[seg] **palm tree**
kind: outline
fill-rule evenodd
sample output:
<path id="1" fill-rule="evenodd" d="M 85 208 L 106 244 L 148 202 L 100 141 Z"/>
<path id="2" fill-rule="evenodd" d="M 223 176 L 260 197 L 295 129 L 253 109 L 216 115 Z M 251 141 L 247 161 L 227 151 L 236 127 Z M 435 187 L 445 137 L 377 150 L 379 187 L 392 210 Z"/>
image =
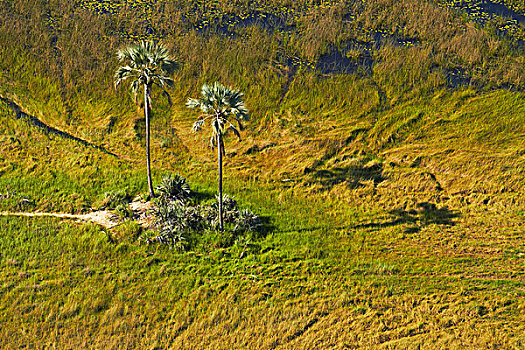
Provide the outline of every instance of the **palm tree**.
<path id="1" fill-rule="evenodd" d="M 148 184 L 151 199 L 155 196 L 153 189 L 151 173 L 150 140 L 151 89 L 155 85 L 161 88 L 171 107 L 171 100 L 170 96 L 166 90 L 166 86 L 173 86 L 173 80 L 169 77 L 173 72 L 179 68 L 179 64 L 170 57 L 168 49 L 160 43 L 156 43 L 152 41 L 141 41 L 140 43 L 131 45 L 117 52 L 118 60 L 127 64 L 118 68 L 114 76 L 116 89 L 123 80 L 130 78 L 131 82 L 130 86 L 135 98 L 137 104 L 140 87 L 143 86 L 144 90 L 144 111 L 146 126 L 146 140 L 147 168 Z"/>
<path id="2" fill-rule="evenodd" d="M 219 191 L 219 223 L 221 233 L 224 229 L 223 222 L 223 214 L 222 173 L 222 159 L 225 153 L 223 137 L 229 131 L 234 132 L 241 141 L 240 131 L 244 130 L 241 121 L 248 121 L 248 112 L 243 101 L 244 96 L 241 92 L 222 85 L 216 82 L 213 86 L 204 84 L 201 91 L 202 98 L 198 99 L 189 98 L 186 104 L 188 108 L 193 108 L 200 107 L 202 114 L 193 125 L 193 131 L 199 131 L 208 119 L 212 128 L 210 143 L 212 148 L 217 147 L 218 151 Z M 233 123 L 237 123 L 238 129 Z"/>

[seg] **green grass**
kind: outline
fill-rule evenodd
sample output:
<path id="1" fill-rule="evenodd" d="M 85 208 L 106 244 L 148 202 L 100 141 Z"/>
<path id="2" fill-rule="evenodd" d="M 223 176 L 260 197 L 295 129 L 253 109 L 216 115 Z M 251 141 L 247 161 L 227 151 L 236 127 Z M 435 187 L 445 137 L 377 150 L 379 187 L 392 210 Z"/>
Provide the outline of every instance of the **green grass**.
<path id="1" fill-rule="evenodd" d="M 94 148 L 92 152 L 83 145 L 52 134 L 47 134 L 23 120 L 17 120 L 14 113 L 5 103 L 1 102 L 2 134 L 0 141 L 3 157 L 0 161 L 1 176 L 0 181 L 1 194 L 10 196 L 0 202 L 0 209 L 12 209 L 23 204 L 23 199 L 29 200 L 28 207 L 19 209 L 38 209 L 50 211 L 59 211 L 76 212 L 88 210 L 93 202 L 99 199 L 104 193 L 113 189 L 124 189 L 133 194 L 139 194 L 143 189 L 142 172 L 135 170 L 127 163 Z"/>
<path id="2" fill-rule="evenodd" d="M 525 312 L 523 219 L 525 107 L 523 96 L 523 51 L 512 49 L 509 38 L 496 37 L 488 27 L 477 27 L 465 19 L 426 1 L 366 1 L 360 9 L 338 1 L 326 2 L 259 3 L 264 13 L 279 15 L 295 9 L 288 21 L 296 30 L 271 32 L 257 26 L 237 27 L 233 37 L 213 33 L 226 13 L 243 16 L 252 11 L 254 3 L 202 2 L 157 2 L 158 9 L 144 3 L 105 16 L 63 1 L 43 3 L 0 0 L 0 54 L 0 94 L 21 106 L 22 110 L 54 127 L 115 153 L 118 157 L 48 133 L 17 119 L 7 104 L 0 102 L 0 210 L 83 212 L 97 206 L 109 190 L 125 190 L 133 196 L 146 192 L 145 149 L 140 127 L 141 112 L 127 92 L 111 89 L 117 49 L 145 33 L 139 17 L 147 18 L 184 65 L 175 78 L 172 108 L 155 93 L 152 122 L 154 183 L 168 172 L 180 172 L 203 197 L 216 193 L 215 153 L 207 148 L 206 136 L 189 132 L 195 116 L 183 106 L 187 97 L 196 95 L 200 86 L 217 80 L 244 91 L 252 119 L 241 141 L 226 140 L 225 192 L 270 222 L 272 230 L 250 242 L 239 241 L 229 248 L 216 248 L 218 237 L 210 232 L 194 250 L 182 254 L 161 245 L 139 245 L 140 228 L 129 222 L 108 231 L 94 225 L 39 218 L 0 217 L 0 348 L 30 348 L 317 349 L 470 348 L 520 349 L 525 346 Z M 311 67 L 332 47 L 341 47 L 354 40 L 361 43 L 352 50 L 352 57 L 364 56 L 368 44 L 375 65 L 349 74 L 322 75 Z M 473 82 L 470 86 L 448 86 L 447 69 L 467 69 Z M 414 45 L 372 44 L 376 33 L 413 38 Z M 195 29 L 211 20 L 212 33 L 204 36 Z M 201 6 L 202 12 L 192 12 L 191 5 Z M 57 57 L 53 36 L 62 54 Z M 68 105 L 74 118 L 67 119 Z"/>
<path id="3" fill-rule="evenodd" d="M 319 229 L 298 218 L 308 231 L 276 232 L 260 242 L 262 252 L 239 259 L 237 247 L 226 250 L 178 254 L 164 247 L 138 246 L 129 235 L 120 241 L 111 240 L 112 234 L 92 225 L 81 225 L 47 219 L 23 219 L 1 218 L 2 314 L 2 346 L 6 348 L 51 346 L 58 343 L 62 347 L 147 348 L 152 346 L 186 348 L 202 347 L 237 348 L 253 347 L 270 348 L 278 344 L 286 348 L 303 347 L 317 337 L 322 347 L 331 347 L 325 340 L 332 339 L 345 344 L 375 347 L 387 341 L 414 342 L 410 335 L 427 334 L 416 341 L 428 346 L 431 339 L 436 341 L 435 346 L 463 346 L 466 340 L 476 347 L 499 343 L 502 347 L 519 346 L 520 334 L 516 323 L 522 317 L 523 299 L 514 297 L 522 285 L 503 278 L 492 280 L 481 276 L 466 281 L 464 276 L 478 269 L 480 260 L 473 255 L 453 260 L 423 256 L 412 251 L 410 256 L 419 256 L 414 263 L 382 248 L 392 237 L 379 229 L 363 249 L 350 249 L 336 254 L 330 236 L 340 245 L 359 245 L 360 236 Z M 472 336 L 496 323 L 500 325 L 485 336 Z M 330 252 L 312 251 L 323 243 L 332 248 Z M 315 241 L 309 236 L 318 236 L 322 231 L 325 235 L 323 241 Z M 494 273 L 497 265 L 487 264 L 488 273 Z M 464 340 L 455 336 L 457 330 L 463 332 Z M 516 338 L 505 332 L 513 328 Z M 345 328 L 346 321 L 354 326 Z"/>
<path id="4" fill-rule="evenodd" d="M 39 219 L 2 218 L 2 306 L 4 347 L 43 346 L 125 348 L 171 347 L 288 348 L 307 347 L 320 339 L 337 339 L 337 344 L 375 348 L 418 344 L 431 348 L 472 346 L 480 348 L 488 346 L 521 348 L 524 267 L 519 253 L 508 256 L 509 249 L 525 250 L 519 237 L 521 216 L 515 214 L 523 205 L 519 198 L 522 130 L 518 127 L 522 99 L 509 92 L 495 92 L 480 99 L 472 91 L 438 94 L 431 100 L 416 102 L 381 113 L 373 126 L 348 144 L 335 143 L 345 133 L 320 125 L 317 134 L 335 142 L 304 143 L 312 137 L 293 130 L 298 126 L 272 121 L 265 137 L 281 144 L 255 155 L 242 155 L 243 151 L 262 140 L 251 135 L 244 144 L 229 144 L 240 155 L 227 159 L 225 188 L 245 205 L 271 219 L 274 231 L 255 242 L 258 248 L 249 250 L 241 243 L 224 250 L 205 245 L 183 255 L 163 247 L 137 245 L 135 226 L 105 232 L 94 226 Z M 0 179 L 23 195 L 40 198 L 33 209 L 69 210 L 69 196 L 85 193 L 83 200 L 86 209 L 103 196 L 105 189 L 126 188 L 133 194 L 145 190 L 143 162 L 119 160 L 67 140 L 50 137 L 14 118 L 5 108 L 3 148 L 7 165 Z M 192 145 L 191 160 L 166 167 L 171 170 L 185 166 L 196 191 L 213 194 L 215 171 L 211 152 L 189 133 L 181 133 L 181 143 Z M 45 177 L 53 158 L 45 157 L 44 143 L 52 154 L 63 154 L 67 163 L 54 179 Z M 345 181 L 319 186 L 315 171 L 331 171 Z M 380 164 L 382 180 L 376 184 L 367 179 L 366 168 Z M 303 161 L 314 159 L 320 157 L 313 174 L 302 174 Z M 274 173 L 292 165 L 299 171 L 285 175 L 293 181 L 285 182 Z M 89 171 L 98 167 L 97 177 L 86 176 L 80 169 L 87 156 Z M 432 178 L 420 174 L 430 170 L 446 192 L 433 190 Z M 337 125 L 349 123 L 336 114 L 327 114 L 325 121 Z M 435 209 L 421 210 L 420 202 L 436 203 Z M 267 166 L 276 159 L 286 160 L 280 168 Z M 392 142 L 382 142 L 389 133 L 397 135 Z M 320 342 L 318 347 L 333 348 L 332 342 Z M 278 140 L 271 137 L 274 131 L 286 134 Z M 1 200 L 7 210 L 17 203 Z M 20 153 L 7 152 L 15 144 Z M 353 170 L 337 173 L 347 165 Z M 157 175 L 164 171 L 157 162 Z M 469 174 L 467 181 L 457 174 Z M 367 154 L 354 153 L 367 148 Z M 161 164 L 175 164 L 166 159 Z"/>

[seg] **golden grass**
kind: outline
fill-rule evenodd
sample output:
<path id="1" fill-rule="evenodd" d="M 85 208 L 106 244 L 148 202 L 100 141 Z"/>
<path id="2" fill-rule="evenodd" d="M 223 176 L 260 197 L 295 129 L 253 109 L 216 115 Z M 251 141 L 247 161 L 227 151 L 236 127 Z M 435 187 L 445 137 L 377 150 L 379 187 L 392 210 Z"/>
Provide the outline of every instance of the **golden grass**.
<path id="1" fill-rule="evenodd" d="M 134 241 L 136 227 L 120 227 L 108 233 L 94 226 L 80 226 L 49 219 L 1 219 L 0 347 L 229 349 L 460 348 L 524 348 L 523 238 L 525 141 L 523 93 L 489 89 L 502 85 L 523 86 L 523 59 L 502 40 L 428 1 L 367 1 L 363 8 L 307 1 L 256 3 L 268 10 L 284 7 L 307 10 L 289 21 L 299 24 L 297 33 L 270 33 L 256 25 L 238 29 L 234 37 L 199 33 L 183 19 L 189 2 L 160 2 L 145 13 L 184 65 L 176 78 L 173 108 L 154 98 L 153 155 L 156 179 L 165 171 L 181 172 L 204 193 L 215 193 L 215 155 L 197 135 L 190 133 L 192 117 L 183 104 L 205 82 L 217 80 L 245 91 L 252 119 L 241 143 L 228 139 L 224 186 L 242 202 L 273 221 L 274 231 L 254 243 L 261 249 L 238 258 L 245 248 L 241 243 L 229 249 L 205 249 L 180 255 L 158 246 L 140 246 Z M 14 0 L 2 8 L 0 92 L 20 104 L 24 110 L 54 126 L 114 151 L 120 159 L 41 132 L 15 119 L 5 104 L 0 104 L 0 196 L 17 192 L 0 200 L 0 208 L 13 209 L 26 197 L 34 202 L 28 210 L 87 211 L 107 190 L 127 188 L 134 195 L 144 191 L 144 148 L 134 128 L 140 115 L 127 93 L 112 90 L 116 49 L 145 32 L 136 8 L 127 7 L 113 17 L 71 7 L 61 1 L 46 4 Z M 376 63 L 367 73 L 321 76 L 306 63 L 318 59 L 326 50 L 352 38 L 374 46 L 371 53 Z M 483 94 L 473 88 L 448 88 L 444 70 L 455 67 L 471 68 Z M 420 39 L 414 46 L 371 43 L 377 31 Z M 252 5 L 248 1 L 206 3 L 224 12 L 241 14 Z M 45 10 L 53 11 L 53 27 L 60 29 L 56 45 L 62 52 L 63 72 L 56 58 Z M 67 125 L 65 101 L 71 105 L 76 122 Z M 300 55 L 296 72 L 287 60 Z M 17 21 L 26 13 L 27 21 Z"/>

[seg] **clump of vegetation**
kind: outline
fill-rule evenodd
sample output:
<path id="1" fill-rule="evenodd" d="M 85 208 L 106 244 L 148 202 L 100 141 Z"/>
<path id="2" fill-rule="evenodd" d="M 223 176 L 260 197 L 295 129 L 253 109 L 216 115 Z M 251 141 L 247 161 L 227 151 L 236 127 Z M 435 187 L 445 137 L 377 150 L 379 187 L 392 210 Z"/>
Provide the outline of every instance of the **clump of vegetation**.
<path id="1" fill-rule="evenodd" d="M 223 212 L 223 219 L 225 224 L 228 225 L 232 232 L 258 232 L 261 228 L 261 223 L 260 218 L 248 209 L 240 209 L 238 204 L 234 197 L 225 194 L 222 196 Z M 206 208 L 205 212 L 206 218 L 212 228 L 216 229 L 219 224 L 218 220 L 219 214 L 219 196 L 216 196 L 216 200 L 210 203 Z"/>
<path id="2" fill-rule="evenodd" d="M 103 208 L 111 210 L 116 209 L 120 207 L 127 207 L 132 198 L 125 190 L 116 190 L 110 191 L 105 193 L 104 198 L 101 204 L 101 209 Z"/>
<path id="3" fill-rule="evenodd" d="M 183 202 L 190 197 L 190 189 L 189 185 L 184 177 L 180 176 L 179 174 L 173 175 L 170 174 L 162 179 L 161 183 L 155 188 L 159 193 L 160 198 L 164 200 L 173 201 Z"/>
<path id="4" fill-rule="evenodd" d="M 220 231 L 221 235 L 228 236 L 226 240 L 221 240 L 221 246 L 230 245 L 240 238 L 244 241 L 249 239 L 250 234 L 260 232 L 262 228 L 261 220 L 257 215 L 248 209 L 240 208 L 235 198 L 225 194 L 222 198 L 223 220 L 226 230 L 226 234 L 221 230 L 219 216 L 220 201 L 218 196 L 213 200 L 206 202 L 199 202 L 197 198 L 192 196 L 186 179 L 178 175 L 164 177 L 157 189 L 161 195 L 155 200 L 156 206 L 153 212 L 155 231 L 149 232 L 142 236 L 141 240 L 147 244 L 156 243 L 166 244 L 180 251 L 191 249 L 197 245 L 205 234 Z"/>

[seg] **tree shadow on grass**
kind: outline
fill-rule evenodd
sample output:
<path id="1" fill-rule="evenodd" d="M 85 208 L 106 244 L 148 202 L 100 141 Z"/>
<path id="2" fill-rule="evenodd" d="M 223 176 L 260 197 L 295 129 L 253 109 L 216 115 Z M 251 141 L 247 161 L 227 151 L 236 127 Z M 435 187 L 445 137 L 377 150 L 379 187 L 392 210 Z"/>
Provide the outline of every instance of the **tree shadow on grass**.
<path id="1" fill-rule="evenodd" d="M 51 134 L 56 135 L 62 138 L 71 140 L 81 144 L 87 147 L 91 147 L 98 150 L 117 158 L 119 156 L 109 151 L 102 146 L 96 145 L 90 142 L 83 139 L 77 137 L 64 131 L 59 130 L 53 127 L 46 124 L 37 118 L 33 116 L 29 115 L 22 111 L 21 107 L 14 102 L 6 98 L 0 96 L 0 101 L 2 101 L 11 107 L 15 115 L 16 119 L 25 121 L 29 124 L 35 126 L 46 134 Z"/>
<path id="2" fill-rule="evenodd" d="M 418 210 L 393 210 L 388 213 L 393 216 L 393 220 L 385 223 L 370 223 L 354 226 L 355 229 L 360 228 L 380 228 L 389 227 L 406 224 L 412 224 L 404 229 L 406 233 L 418 233 L 422 228 L 433 224 L 451 226 L 455 226 L 456 222 L 453 220 L 461 216 L 460 214 L 451 210 L 446 207 L 438 209 L 434 203 L 422 202 L 417 204 Z"/>
<path id="3" fill-rule="evenodd" d="M 313 173 L 311 183 L 320 184 L 326 191 L 338 184 L 344 183 L 351 189 L 363 186 L 362 181 L 372 181 L 377 184 L 386 180 L 382 173 L 383 173 L 383 165 L 379 163 L 369 166 L 357 165 L 353 165 L 345 167 L 338 167 L 327 170 L 318 170 Z"/>
<path id="4" fill-rule="evenodd" d="M 266 237 L 268 235 L 276 230 L 276 227 L 271 216 L 260 216 L 258 217 L 259 221 L 259 225 L 255 234 L 257 238 L 261 239 Z"/>
<path id="5" fill-rule="evenodd" d="M 191 192 L 191 197 L 194 204 L 200 204 L 202 203 L 216 198 L 216 195 L 211 193 L 206 192 L 196 191 L 192 189 Z"/>

